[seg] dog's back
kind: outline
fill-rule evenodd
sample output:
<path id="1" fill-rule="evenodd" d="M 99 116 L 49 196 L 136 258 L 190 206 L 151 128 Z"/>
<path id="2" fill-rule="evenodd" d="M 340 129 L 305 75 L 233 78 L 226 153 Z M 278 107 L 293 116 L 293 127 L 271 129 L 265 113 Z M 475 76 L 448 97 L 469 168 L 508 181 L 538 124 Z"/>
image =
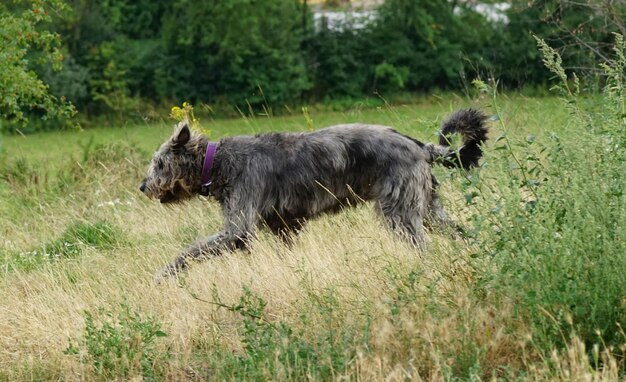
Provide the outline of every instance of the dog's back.
<path id="1" fill-rule="evenodd" d="M 323 212 L 336 210 L 350 204 L 377 198 L 382 193 L 400 193 L 406 182 L 404 178 L 412 176 L 419 163 L 428 164 L 430 156 L 421 143 L 405 136 L 386 126 L 357 124 L 333 126 L 308 133 L 275 133 L 225 138 L 220 143 L 216 164 L 222 163 L 221 152 L 225 152 L 233 158 L 226 161 L 239 167 L 235 172 L 231 167 L 228 174 L 238 173 L 247 180 L 249 189 L 254 193 L 258 202 L 257 210 L 265 217 L 278 213 L 282 216 L 289 216 L 301 218 L 310 218 Z M 219 167 L 215 173 L 221 173 Z"/>

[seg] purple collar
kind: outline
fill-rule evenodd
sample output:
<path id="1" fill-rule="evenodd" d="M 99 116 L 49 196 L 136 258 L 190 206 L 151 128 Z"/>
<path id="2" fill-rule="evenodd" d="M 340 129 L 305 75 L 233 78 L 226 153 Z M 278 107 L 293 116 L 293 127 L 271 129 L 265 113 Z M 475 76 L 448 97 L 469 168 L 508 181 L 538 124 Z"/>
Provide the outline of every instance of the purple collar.
<path id="1" fill-rule="evenodd" d="M 212 168 L 217 146 L 217 142 L 208 142 L 202 171 L 201 180 L 202 191 L 201 192 L 202 195 L 208 195 L 209 187 L 211 184 L 211 174 Z"/>

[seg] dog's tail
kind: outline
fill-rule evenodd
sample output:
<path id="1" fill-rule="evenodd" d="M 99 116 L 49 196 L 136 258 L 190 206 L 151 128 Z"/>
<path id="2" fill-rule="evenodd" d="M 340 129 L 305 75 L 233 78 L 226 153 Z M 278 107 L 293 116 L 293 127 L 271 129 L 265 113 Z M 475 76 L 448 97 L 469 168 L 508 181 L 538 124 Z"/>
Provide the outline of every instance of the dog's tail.
<path id="1" fill-rule="evenodd" d="M 434 162 L 438 162 L 447 167 L 458 167 L 466 169 L 478 166 L 478 162 L 482 155 L 482 151 L 481 144 L 487 140 L 487 131 L 486 122 L 489 116 L 478 110 L 470 108 L 457 111 L 453 114 L 442 124 L 442 128 L 439 135 L 439 145 L 428 145 L 428 149 L 431 153 Z M 462 145 L 459 150 L 455 151 L 450 149 L 451 138 L 453 134 L 460 134 L 462 137 Z"/>

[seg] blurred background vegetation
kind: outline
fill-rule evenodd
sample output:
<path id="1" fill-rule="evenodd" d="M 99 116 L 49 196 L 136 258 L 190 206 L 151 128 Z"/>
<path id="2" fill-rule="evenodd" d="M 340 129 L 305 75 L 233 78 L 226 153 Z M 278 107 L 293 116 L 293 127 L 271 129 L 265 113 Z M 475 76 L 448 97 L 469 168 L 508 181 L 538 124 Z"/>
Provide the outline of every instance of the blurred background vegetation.
<path id="1" fill-rule="evenodd" d="M 65 121 L 77 111 L 82 123 L 93 119 L 114 121 L 154 117 L 158 109 L 187 101 L 202 105 L 219 117 L 259 111 L 278 113 L 290 107 L 313 103 L 346 104 L 366 97 L 392 99 L 436 91 L 469 91 L 472 78 L 498 82 L 500 89 L 544 92 L 551 73 L 544 69 L 533 35 L 541 37 L 561 53 L 567 70 L 595 74 L 598 62 L 608 58 L 614 32 L 625 33 L 626 1 L 510 0 L 506 1 L 452 0 L 319 1 L 293 0 L 167 0 L 15 0 L 0 1 L 0 131 L 55 129 L 66 125 Z M 590 90 L 601 87 L 602 77 L 592 76 L 583 84 Z"/>

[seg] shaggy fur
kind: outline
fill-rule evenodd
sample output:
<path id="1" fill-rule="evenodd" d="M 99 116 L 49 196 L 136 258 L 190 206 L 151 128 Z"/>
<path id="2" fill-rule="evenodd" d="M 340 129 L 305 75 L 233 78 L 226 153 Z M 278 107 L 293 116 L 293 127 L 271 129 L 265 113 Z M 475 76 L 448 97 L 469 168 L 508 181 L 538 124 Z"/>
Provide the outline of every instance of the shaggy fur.
<path id="1" fill-rule="evenodd" d="M 470 109 L 456 112 L 443 124 L 439 144 L 425 144 L 385 126 L 361 124 L 336 125 L 309 133 L 273 133 L 222 138 L 218 144 L 212 169 L 210 193 L 223 207 L 224 230 L 188 248 L 161 272 L 161 277 L 172 276 L 186 268 L 191 260 L 202 260 L 239 248 L 245 248 L 259 226 L 264 226 L 287 241 L 302 228 L 306 221 L 323 213 L 333 213 L 365 201 L 374 201 L 376 210 L 391 229 L 399 233 L 421 249 L 424 242 L 423 224 L 445 227 L 456 227 L 442 207 L 436 192 L 437 182 L 431 172 L 431 165 L 435 160 L 447 166 L 467 168 L 476 166 L 482 153 L 480 146 L 486 139 L 486 116 L 478 111 Z M 192 132 L 184 122 L 154 155 L 145 180 L 139 187 L 147 196 L 168 203 L 184 200 L 201 192 L 201 174 L 208 138 Z M 458 152 L 450 149 L 448 136 L 455 133 L 462 135 L 464 144 Z"/>

